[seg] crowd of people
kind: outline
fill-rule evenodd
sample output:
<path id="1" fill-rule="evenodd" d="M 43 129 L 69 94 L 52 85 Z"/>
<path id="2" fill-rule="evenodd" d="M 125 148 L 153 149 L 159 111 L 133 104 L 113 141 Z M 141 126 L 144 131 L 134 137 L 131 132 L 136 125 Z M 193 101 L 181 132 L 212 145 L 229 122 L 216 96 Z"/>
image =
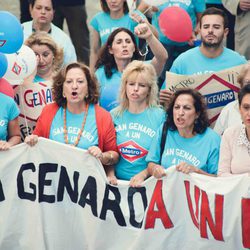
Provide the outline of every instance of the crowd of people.
<path id="1" fill-rule="evenodd" d="M 250 174 L 250 82 L 249 41 L 246 37 L 250 27 L 239 28 L 241 20 L 250 13 L 250 4 L 243 1 L 217 1 L 236 15 L 235 47 L 238 52 L 225 47 L 225 40 L 229 31 L 228 18 L 223 8 L 206 7 L 206 1 L 168 1 L 160 6 L 150 6 L 141 1 L 136 11 L 130 11 L 126 0 L 100 0 L 102 11 L 94 16 L 90 23 L 91 29 L 90 47 L 85 1 L 72 1 L 35 0 L 29 2 L 31 20 L 23 23 L 25 42 L 34 52 L 37 58 L 37 70 L 14 91 L 21 95 L 24 88 L 34 89 L 38 85 L 52 92 L 53 100 L 40 104 L 34 127 L 27 131 L 25 142 L 31 146 L 36 145 L 39 136 L 86 150 L 100 161 L 103 165 L 110 183 L 117 186 L 118 180 L 128 180 L 131 187 L 139 187 L 147 177 L 163 178 L 166 174 L 166 169 L 173 166 L 179 171 L 186 174 L 194 172 L 214 177 L 236 174 Z M 199 75 L 227 69 L 239 65 L 244 65 L 238 77 L 240 88 L 238 99 L 224 107 L 215 125 L 214 129 L 210 127 L 205 99 L 198 91 L 191 88 L 182 88 L 174 92 L 166 89 L 169 80 L 164 78 L 166 71 L 184 75 Z M 160 31 L 158 21 L 160 13 L 174 3 L 184 9 L 191 16 L 193 31 L 189 41 L 182 43 L 173 42 Z M 25 114 L 20 106 L 20 111 L 12 98 L 0 93 L 1 106 L 0 113 L 0 150 L 6 150 L 22 141 L 18 121 L 19 113 Z M 55 24 L 61 27 L 63 18 L 67 19 L 71 38 Z M 200 46 L 194 46 L 193 42 L 198 32 L 201 40 Z M 147 17 L 150 9 L 152 22 Z M 152 57 L 146 56 L 149 49 Z M 53 25 L 53 15 L 57 17 Z M 79 15 L 84 16 L 80 21 Z M 81 32 L 75 32 L 80 28 Z"/>

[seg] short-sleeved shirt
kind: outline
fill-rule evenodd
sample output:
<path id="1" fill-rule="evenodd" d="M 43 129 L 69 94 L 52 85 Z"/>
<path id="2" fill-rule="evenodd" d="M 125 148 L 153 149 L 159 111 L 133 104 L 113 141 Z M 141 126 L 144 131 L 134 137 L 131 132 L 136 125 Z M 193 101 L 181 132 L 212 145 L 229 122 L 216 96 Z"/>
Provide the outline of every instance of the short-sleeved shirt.
<path id="1" fill-rule="evenodd" d="M 1 105 L 0 110 L 0 140 L 6 141 L 8 138 L 8 126 L 9 122 L 13 120 L 18 117 L 19 113 L 20 113 L 18 108 L 14 100 L 10 97 L 2 93 L 0 93 L 0 101 Z"/>
<path id="2" fill-rule="evenodd" d="M 234 51 L 230 49 L 224 47 L 222 54 L 217 57 L 213 58 L 209 58 L 203 55 L 204 54 L 200 51 L 200 47 L 195 47 L 185 52 L 178 56 L 171 67 L 170 71 L 177 74 L 188 75 L 200 75 L 202 74 L 216 72 L 240 65 L 245 64 L 247 61 L 245 57 Z M 162 90 L 166 88 L 166 80 L 162 86 Z"/>
<path id="3" fill-rule="evenodd" d="M 168 130 L 167 135 L 165 146 L 162 156 L 162 158 L 160 161 L 160 143 L 162 135 L 162 126 L 161 126 L 152 142 L 146 161 L 155 163 L 160 164 L 165 168 L 175 165 L 177 165 L 182 162 L 185 162 L 198 168 L 208 173 L 213 174 L 217 174 L 219 156 L 220 144 L 220 136 L 210 128 L 207 128 L 203 134 L 197 134 L 191 138 L 185 138 L 181 136 L 177 130 L 174 131 Z"/>
<path id="4" fill-rule="evenodd" d="M 83 149 L 87 149 L 91 146 L 98 146 L 98 138 L 96 122 L 94 105 L 91 104 L 89 107 L 85 125 L 82 133 L 81 138 L 77 146 L 78 147 Z M 75 114 L 71 113 L 67 108 L 66 111 L 66 119 L 67 133 L 69 144 L 74 144 L 81 129 L 84 118 L 85 113 L 83 112 L 79 114 Z M 50 139 L 58 142 L 65 143 L 64 138 L 64 111 L 62 107 L 58 109 L 58 110 L 52 122 L 49 138 Z"/>
<path id="5" fill-rule="evenodd" d="M 118 179 L 129 180 L 135 175 L 144 170 L 147 166 L 145 159 L 151 144 L 152 140 L 156 134 L 159 127 L 165 119 L 165 112 L 160 108 L 154 107 L 156 108 L 148 108 L 141 113 L 137 114 L 130 113 L 127 109 L 117 117 L 116 113 L 116 109 L 111 111 L 112 116 L 116 131 L 118 149 L 121 156 L 118 162 L 115 167 L 115 173 Z"/>
<path id="6" fill-rule="evenodd" d="M 116 29 L 122 27 L 129 29 L 132 32 L 134 32 L 134 28 L 139 24 L 133 20 L 129 15 L 129 13 L 124 14 L 121 18 L 117 19 L 112 19 L 109 14 L 104 12 L 98 12 L 92 19 L 90 23 L 93 28 L 100 34 L 101 44 L 102 45 L 106 42 L 110 34 Z M 139 11 L 134 11 L 145 19 L 146 17 Z"/>

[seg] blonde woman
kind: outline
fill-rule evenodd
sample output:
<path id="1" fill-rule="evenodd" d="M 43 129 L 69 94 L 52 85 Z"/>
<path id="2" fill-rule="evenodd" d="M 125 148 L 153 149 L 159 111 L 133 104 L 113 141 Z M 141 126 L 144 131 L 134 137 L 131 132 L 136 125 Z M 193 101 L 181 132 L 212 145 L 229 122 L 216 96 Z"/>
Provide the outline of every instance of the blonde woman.
<path id="1" fill-rule="evenodd" d="M 111 111 L 116 131 L 118 149 L 121 157 L 115 168 L 115 174 L 118 179 L 129 180 L 131 186 L 135 187 L 140 186 L 143 181 L 148 177 L 147 166 L 145 159 L 153 138 L 155 135 L 157 130 L 165 119 L 165 113 L 159 106 L 157 100 L 158 87 L 157 84 L 157 76 L 154 68 L 151 64 L 140 61 L 134 60 L 125 69 L 122 76 L 122 82 L 120 92 L 120 105 Z"/>
<path id="2" fill-rule="evenodd" d="M 22 139 L 24 139 L 27 135 L 32 133 L 36 125 L 37 120 L 42 110 L 45 105 L 53 102 L 51 87 L 52 89 L 53 77 L 59 69 L 60 69 L 63 63 L 63 52 L 62 48 L 59 48 L 53 39 L 45 32 L 36 32 L 31 35 L 24 43 L 33 50 L 37 58 L 37 68 L 35 73 L 34 71 L 35 77 L 34 75 L 25 80 L 23 85 L 17 86 L 15 88 L 15 94 L 16 98 L 21 114 L 19 118 L 19 123 L 21 131 Z"/>

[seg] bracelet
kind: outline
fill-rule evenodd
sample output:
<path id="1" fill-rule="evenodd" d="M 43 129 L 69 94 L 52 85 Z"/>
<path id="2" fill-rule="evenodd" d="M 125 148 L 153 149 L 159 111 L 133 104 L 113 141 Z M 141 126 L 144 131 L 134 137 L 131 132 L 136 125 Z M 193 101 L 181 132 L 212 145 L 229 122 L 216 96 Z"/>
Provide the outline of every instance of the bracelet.
<path id="1" fill-rule="evenodd" d="M 109 165 L 112 165 L 113 163 L 113 156 L 112 152 L 109 153 L 110 155 Z"/>

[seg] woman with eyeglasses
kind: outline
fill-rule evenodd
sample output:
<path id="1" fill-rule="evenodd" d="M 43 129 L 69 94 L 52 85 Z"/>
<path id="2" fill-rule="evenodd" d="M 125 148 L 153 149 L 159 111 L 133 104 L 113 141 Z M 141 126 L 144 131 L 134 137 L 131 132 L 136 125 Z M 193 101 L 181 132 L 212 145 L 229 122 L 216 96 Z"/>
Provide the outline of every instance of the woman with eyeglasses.
<path id="1" fill-rule="evenodd" d="M 99 55 L 96 65 L 96 75 L 98 79 L 101 89 L 100 101 L 100 105 L 109 111 L 114 108 L 118 105 L 117 96 L 120 88 L 122 72 L 131 61 L 136 60 L 143 60 L 143 56 L 145 56 L 145 53 L 140 52 L 137 46 L 136 42 L 135 35 L 139 38 L 144 39 L 150 48 L 154 56 L 150 62 L 154 67 L 156 71 L 158 77 L 161 73 L 168 56 L 167 52 L 163 46 L 159 41 L 154 35 L 146 23 L 141 23 L 136 26 L 134 31 L 135 36 L 131 31 L 125 28 L 119 28 L 113 31 L 109 37 L 106 43 L 103 47 Z"/>

